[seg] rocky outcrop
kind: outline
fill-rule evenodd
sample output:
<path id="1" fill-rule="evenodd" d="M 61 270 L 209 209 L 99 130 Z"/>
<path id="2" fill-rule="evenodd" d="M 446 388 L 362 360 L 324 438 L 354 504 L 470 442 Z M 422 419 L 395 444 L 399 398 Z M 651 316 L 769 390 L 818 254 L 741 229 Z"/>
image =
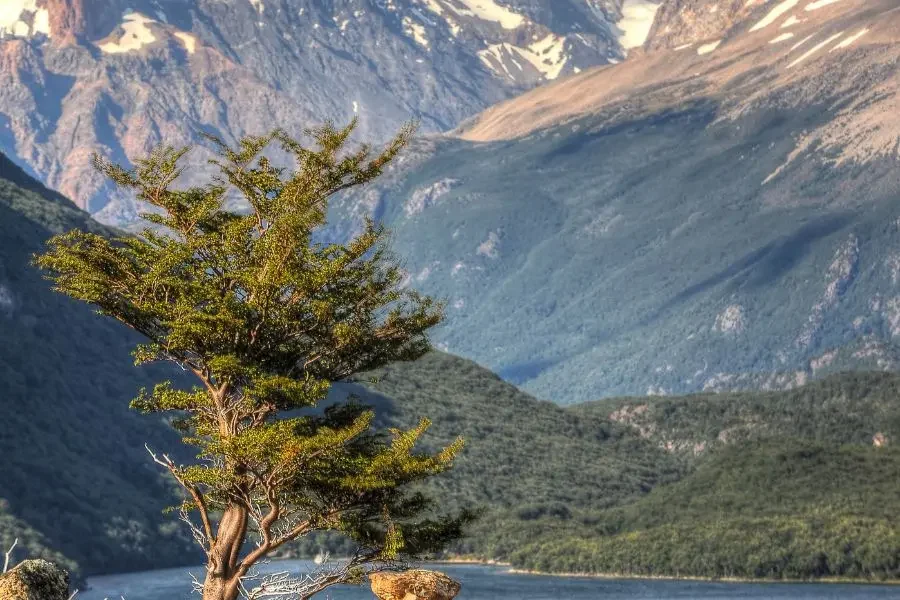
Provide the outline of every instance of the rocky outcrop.
<path id="1" fill-rule="evenodd" d="M 663 3 L 657 13 L 656 18 L 644 46 L 649 50 L 672 49 L 704 41 L 722 39 L 731 28 L 744 19 L 756 9 L 758 2 L 743 0 L 671 0 Z"/>
<path id="2" fill-rule="evenodd" d="M 69 574 L 49 561 L 43 560 L 26 560 L 5 574 L 0 575 L 0 599 L 5 600 L 66 600 L 69 596 Z"/>
<path id="3" fill-rule="evenodd" d="M 460 584 L 442 573 L 428 570 L 412 570 L 401 573 L 374 573 L 369 575 L 373 592 L 381 600 L 452 600 L 460 591 Z"/>

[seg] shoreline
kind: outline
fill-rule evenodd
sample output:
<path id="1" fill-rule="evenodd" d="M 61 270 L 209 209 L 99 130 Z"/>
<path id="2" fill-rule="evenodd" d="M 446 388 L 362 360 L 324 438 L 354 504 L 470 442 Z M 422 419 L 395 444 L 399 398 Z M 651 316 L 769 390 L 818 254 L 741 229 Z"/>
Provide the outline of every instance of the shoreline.
<path id="1" fill-rule="evenodd" d="M 745 584 L 826 584 L 900 586 L 900 579 L 882 580 L 875 580 L 859 578 L 849 578 L 831 577 L 811 579 L 777 579 L 728 577 L 717 578 L 696 576 L 652 575 L 647 575 L 612 573 L 588 573 L 566 572 L 560 573 L 511 568 L 507 571 L 512 574 L 558 577 L 581 578 L 612 580 L 682 581 L 692 581 L 710 583 Z"/>

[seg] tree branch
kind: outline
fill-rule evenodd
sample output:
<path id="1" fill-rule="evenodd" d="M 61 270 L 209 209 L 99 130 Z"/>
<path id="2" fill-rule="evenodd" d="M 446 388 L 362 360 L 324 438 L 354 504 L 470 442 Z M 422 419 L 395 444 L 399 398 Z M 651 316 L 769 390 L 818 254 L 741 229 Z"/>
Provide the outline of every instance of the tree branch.
<path id="1" fill-rule="evenodd" d="M 154 462 L 168 469 L 179 483 L 192 497 L 200 514 L 207 542 L 207 550 L 211 549 L 215 541 L 215 537 L 209 517 L 209 513 L 207 504 L 203 495 L 195 486 L 188 483 L 181 477 L 177 474 L 177 467 L 171 459 L 167 455 L 163 454 L 163 459 L 159 459 L 145 442 L 145 447 Z"/>
<path id="2" fill-rule="evenodd" d="M 5 573 L 8 572 L 9 563 L 11 555 L 19 540 L 16 538 L 11 546 L 5 554 L 5 558 L 3 570 L 1 573 Z"/>

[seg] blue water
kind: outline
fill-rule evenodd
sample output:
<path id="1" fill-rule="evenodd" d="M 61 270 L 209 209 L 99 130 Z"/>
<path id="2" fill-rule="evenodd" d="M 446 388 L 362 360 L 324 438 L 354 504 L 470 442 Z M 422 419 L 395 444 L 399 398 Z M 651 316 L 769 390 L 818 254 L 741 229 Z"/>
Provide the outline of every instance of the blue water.
<path id="1" fill-rule="evenodd" d="M 731 599 L 786 600 L 838 600 L 900 599 L 900 587 L 867 585 L 822 584 L 744 584 L 668 581 L 614 580 L 510 574 L 505 567 L 439 564 L 425 567 L 442 571 L 462 583 L 462 589 L 457 598 L 461 600 L 612 600 L 639 599 L 697 599 L 710 600 Z M 191 595 L 189 570 L 200 577 L 203 568 L 192 569 L 184 568 L 99 577 L 88 580 L 92 590 L 78 594 L 78 600 L 119 600 L 121 595 L 127 600 L 199 600 L 199 595 Z M 335 587 L 315 597 L 325 600 L 373 600 L 374 596 L 367 587 Z M 305 571 L 311 569 L 312 564 L 302 561 L 286 561 L 274 565 L 279 570 Z"/>

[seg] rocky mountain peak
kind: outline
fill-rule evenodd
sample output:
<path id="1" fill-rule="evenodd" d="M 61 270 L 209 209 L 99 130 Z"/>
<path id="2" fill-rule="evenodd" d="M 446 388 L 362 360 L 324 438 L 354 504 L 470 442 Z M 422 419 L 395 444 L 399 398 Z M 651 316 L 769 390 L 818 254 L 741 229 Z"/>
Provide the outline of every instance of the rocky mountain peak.
<path id="1" fill-rule="evenodd" d="M 90 168 L 90 154 L 96 151 L 123 163 L 166 139 L 175 143 L 195 143 L 194 131 L 208 131 L 228 140 L 259 133 L 275 124 L 299 131 L 326 118 L 344 122 L 357 115 L 363 139 L 386 140 L 404 120 L 419 118 L 423 132 L 446 131 L 484 108 L 543 83 L 625 58 L 625 39 L 642 41 L 657 3 L 646 0 L 204 0 L 2 0 L 0 10 L 0 151 L 16 157 L 30 172 L 107 221 L 121 223 L 134 217 L 134 209 L 108 189 Z"/>

